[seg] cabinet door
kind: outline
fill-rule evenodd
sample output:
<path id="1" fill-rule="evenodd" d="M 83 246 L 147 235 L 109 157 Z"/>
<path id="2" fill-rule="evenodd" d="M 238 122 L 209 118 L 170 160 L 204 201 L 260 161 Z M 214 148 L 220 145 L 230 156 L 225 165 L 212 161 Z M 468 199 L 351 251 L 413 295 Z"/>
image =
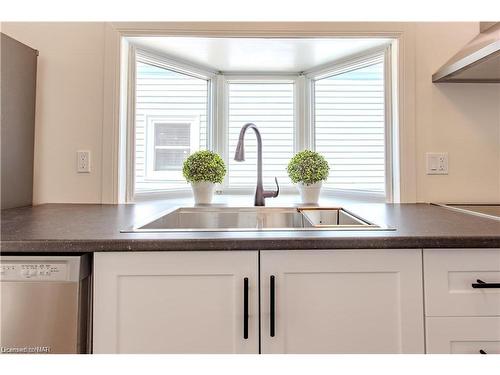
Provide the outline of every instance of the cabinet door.
<path id="1" fill-rule="evenodd" d="M 412 249 L 399 250 L 345 250 L 261 251 L 261 340 L 263 353 L 424 353 L 422 270 L 421 251 Z M 272 330 L 274 316 L 274 336 Z M 274 288 L 274 304 L 272 297 Z"/>
<path id="2" fill-rule="evenodd" d="M 431 317 L 426 319 L 426 327 L 427 353 L 436 354 L 500 354 L 500 317 Z"/>
<path id="3" fill-rule="evenodd" d="M 203 251 L 199 252 L 128 252 L 96 253 L 94 257 L 94 316 L 93 335 L 94 353 L 258 353 L 258 251 L 237 252 Z M 248 319 L 245 319 L 245 305 L 248 309 Z M 245 321 L 249 334 L 245 335 Z M 245 293 L 246 279 L 248 286 Z"/>

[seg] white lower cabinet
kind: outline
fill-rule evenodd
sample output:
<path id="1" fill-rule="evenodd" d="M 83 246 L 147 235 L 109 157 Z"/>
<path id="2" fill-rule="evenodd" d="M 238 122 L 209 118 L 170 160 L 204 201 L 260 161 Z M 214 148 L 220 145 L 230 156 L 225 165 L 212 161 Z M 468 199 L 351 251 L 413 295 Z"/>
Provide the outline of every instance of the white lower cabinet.
<path id="1" fill-rule="evenodd" d="M 200 252 L 156 252 L 96 253 L 94 259 L 94 306 L 93 353 L 259 353 L 258 302 L 258 251 L 204 251 Z"/>
<path id="2" fill-rule="evenodd" d="M 260 251 L 260 321 L 259 316 L 259 251 L 138 252 L 124 252 L 96 253 L 94 260 L 94 312 L 93 353 L 258 353 L 260 348 L 261 353 L 424 353 L 424 340 L 421 250 L 404 249 L 400 250 L 338 250 Z"/>
<path id="3" fill-rule="evenodd" d="M 405 249 L 401 250 L 337 250 L 261 251 L 261 353 L 424 353 L 423 296 L 422 287 L 421 250 Z"/>
<path id="4" fill-rule="evenodd" d="M 500 317 L 430 317 L 426 319 L 427 352 L 431 354 L 500 354 Z"/>
<path id="5" fill-rule="evenodd" d="M 427 353 L 436 354 L 450 353 L 467 354 L 500 354 L 500 249 L 425 249 L 423 253 L 424 265 L 426 320 L 426 343 Z"/>

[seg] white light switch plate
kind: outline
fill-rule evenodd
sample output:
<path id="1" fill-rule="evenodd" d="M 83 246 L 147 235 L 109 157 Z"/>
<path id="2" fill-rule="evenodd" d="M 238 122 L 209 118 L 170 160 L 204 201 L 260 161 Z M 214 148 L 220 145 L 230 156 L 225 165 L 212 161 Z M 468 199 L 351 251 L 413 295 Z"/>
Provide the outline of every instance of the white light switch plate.
<path id="1" fill-rule="evenodd" d="M 80 173 L 90 173 L 91 169 L 90 162 L 90 151 L 83 150 L 81 151 L 77 151 L 77 172 Z"/>
<path id="2" fill-rule="evenodd" d="M 429 175 L 448 175 L 448 153 L 426 153 L 426 173 Z"/>

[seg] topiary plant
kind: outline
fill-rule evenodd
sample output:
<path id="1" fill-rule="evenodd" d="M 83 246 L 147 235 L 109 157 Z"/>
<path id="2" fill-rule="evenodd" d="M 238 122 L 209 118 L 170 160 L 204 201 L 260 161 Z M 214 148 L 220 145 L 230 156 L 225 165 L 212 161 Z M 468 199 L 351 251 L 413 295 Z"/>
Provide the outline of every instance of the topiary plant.
<path id="1" fill-rule="evenodd" d="M 222 183 L 224 177 L 226 173 L 226 168 L 223 159 L 216 153 L 206 150 L 199 151 L 192 154 L 183 162 L 183 175 L 188 182 L 198 182 L 203 181 L 215 183 Z"/>
<path id="2" fill-rule="evenodd" d="M 290 178 L 294 183 L 300 182 L 307 185 L 310 185 L 327 179 L 329 174 L 329 165 L 325 158 L 320 154 L 316 152 L 308 150 L 304 150 L 294 155 L 287 166 L 287 171 Z"/>

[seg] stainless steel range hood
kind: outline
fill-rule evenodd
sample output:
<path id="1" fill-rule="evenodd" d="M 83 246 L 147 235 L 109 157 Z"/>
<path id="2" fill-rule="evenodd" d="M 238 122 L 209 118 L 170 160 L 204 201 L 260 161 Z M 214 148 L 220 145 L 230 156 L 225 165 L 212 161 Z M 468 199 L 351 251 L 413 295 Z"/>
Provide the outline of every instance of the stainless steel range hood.
<path id="1" fill-rule="evenodd" d="M 500 22 L 480 22 L 480 34 L 473 39 L 456 54 L 432 76 L 432 82 L 455 82 L 459 83 L 463 82 L 478 83 L 500 83 Z"/>

